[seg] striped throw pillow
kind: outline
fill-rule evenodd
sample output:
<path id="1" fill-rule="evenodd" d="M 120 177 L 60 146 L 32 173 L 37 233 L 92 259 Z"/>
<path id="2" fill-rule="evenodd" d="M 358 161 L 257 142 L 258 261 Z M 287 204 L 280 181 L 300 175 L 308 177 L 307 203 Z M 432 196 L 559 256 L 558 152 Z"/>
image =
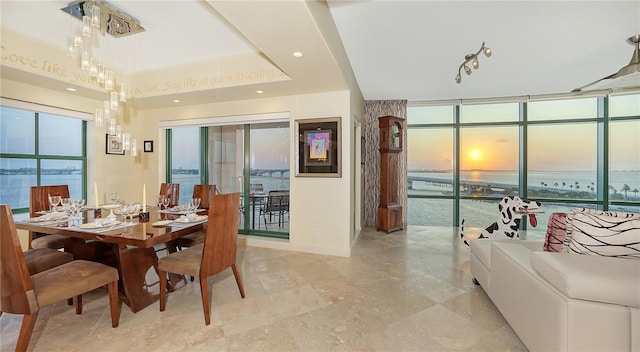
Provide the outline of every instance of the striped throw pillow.
<path id="1" fill-rule="evenodd" d="M 572 253 L 636 259 L 640 259 L 640 214 L 596 211 L 573 211 L 567 215 L 567 225 L 568 251 Z"/>

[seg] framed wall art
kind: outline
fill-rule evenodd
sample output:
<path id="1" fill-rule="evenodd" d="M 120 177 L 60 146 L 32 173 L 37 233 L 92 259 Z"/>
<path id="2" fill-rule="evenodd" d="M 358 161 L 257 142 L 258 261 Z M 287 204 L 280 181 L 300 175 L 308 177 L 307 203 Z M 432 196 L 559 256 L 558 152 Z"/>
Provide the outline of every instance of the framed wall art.
<path id="1" fill-rule="evenodd" d="M 340 116 L 335 118 L 327 118 L 296 120 L 296 132 L 298 137 L 297 148 L 296 176 L 325 177 L 341 177 L 341 131 L 340 126 L 341 120 Z"/>
<path id="2" fill-rule="evenodd" d="M 106 154 L 120 155 L 124 155 L 125 153 L 124 151 L 122 142 L 118 142 L 117 140 L 117 136 L 116 135 L 112 135 L 106 134 Z"/>
<path id="3" fill-rule="evenodd" d="M 145 140 L 143 145 L 144 151 L 145 152 L 153 152 L 153 141 L 151 140 Z"/>

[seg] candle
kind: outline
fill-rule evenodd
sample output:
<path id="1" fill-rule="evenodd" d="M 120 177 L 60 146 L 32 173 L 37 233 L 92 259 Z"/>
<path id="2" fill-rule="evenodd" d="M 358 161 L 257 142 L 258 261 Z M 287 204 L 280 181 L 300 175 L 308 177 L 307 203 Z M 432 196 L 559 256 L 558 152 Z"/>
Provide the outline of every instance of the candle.
<path id="1" fill-rule="evenodd" d="M 94 183 L 94 189 L 95 205 L 95 209 L 98 209 L 99 205 L 98 194 L 97 183 Z"/>
<path id="2" fill-rule="evenodd" d="M 142 212 L 146 212 L 146 184 L 143 184 L 143 189 L 142 202 L 143 200 L 142 207 Z"/>

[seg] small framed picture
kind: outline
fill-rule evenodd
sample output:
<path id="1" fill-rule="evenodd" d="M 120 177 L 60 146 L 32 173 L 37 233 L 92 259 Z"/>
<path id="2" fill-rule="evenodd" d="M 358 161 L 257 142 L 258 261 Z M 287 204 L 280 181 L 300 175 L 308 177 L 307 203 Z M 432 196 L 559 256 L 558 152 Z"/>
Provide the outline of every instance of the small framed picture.
<path id="1" fill-rule="evenodd" d="M 145 141 L 144 142 L 144 152 L 153 152 L 153 141 L 149 140 Z"/>
<path id="2" fill-rule="evenodd" d="M 122 142 L 118 142 L 117 137 L 116 135 L 112 135 L 106 134 L 106 154 L 123 155 L 125 154 Z"/>

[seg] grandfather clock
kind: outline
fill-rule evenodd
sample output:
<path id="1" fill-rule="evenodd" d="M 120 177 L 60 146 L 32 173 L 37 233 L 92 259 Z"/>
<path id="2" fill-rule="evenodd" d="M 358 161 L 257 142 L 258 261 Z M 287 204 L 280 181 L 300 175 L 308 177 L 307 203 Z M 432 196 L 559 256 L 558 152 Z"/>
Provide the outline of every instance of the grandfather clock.
<path id="1" fill-rule="evenodd" d="M 380 202 L 377 211 L 377 230 L 389 233 L 403 228 L 402 215 L 402 207 L 399 203 L 399 176 L 400 154 L 403 149 L 403 140 L 402 135 L 403 123 L 403 119 L 392 116 L 384 116 L 379 118 L 380 142 L 380 149 L 381 157 L 380 164 L 381 168 L 380 181 Z"/>

